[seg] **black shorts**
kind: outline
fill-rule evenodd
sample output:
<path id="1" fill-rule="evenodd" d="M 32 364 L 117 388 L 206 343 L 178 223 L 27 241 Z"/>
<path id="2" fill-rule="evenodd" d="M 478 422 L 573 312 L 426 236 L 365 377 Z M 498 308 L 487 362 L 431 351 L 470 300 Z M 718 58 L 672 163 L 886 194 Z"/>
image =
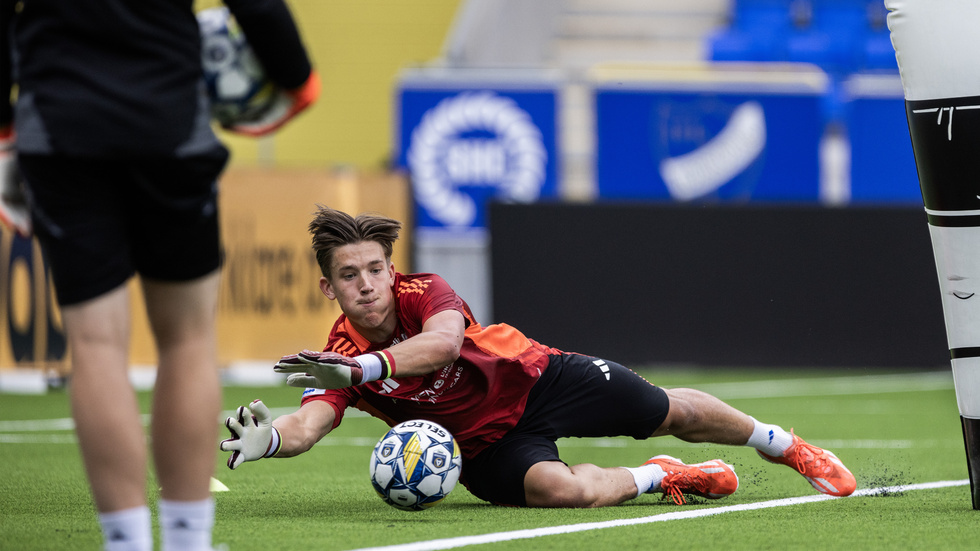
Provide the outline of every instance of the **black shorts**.
<path id="1" fill-rule="evenodd" d="M 526 409 L 516 427 L 475 457 L 463 461 L 463 480 L 468 489 L 477 497 L 496 504 L 525 506 L 524 477 L 532 465 L 543 461 L 560 461 L 556 440 L 563 437 L 596 437 L 629 436 L 639 440 L 648 438 L 661 426 L 668 412 L 669 400 L 664 390 L 648 382 L 634 372 L 614 362 L 577 354 L 553 355 L 547 369 L 530 391 Z"/>
<path id="2" fill-rule="evenodd" d="M 150 279 L 166 281 L 187 281 L 211 273 L 221 265 L 221 256 L 217 206 L 217 179 L 228 159 L 228 152 L 222 147 L 207 155 L 189 158 L 109 159 L 76 158 L 59 155 L 21 155 L 18 160 L 31 199 L 34 229 L 50 267 L 59 304 L 69 305 L 97 297 L 121 285 L 136 272 Z"/>

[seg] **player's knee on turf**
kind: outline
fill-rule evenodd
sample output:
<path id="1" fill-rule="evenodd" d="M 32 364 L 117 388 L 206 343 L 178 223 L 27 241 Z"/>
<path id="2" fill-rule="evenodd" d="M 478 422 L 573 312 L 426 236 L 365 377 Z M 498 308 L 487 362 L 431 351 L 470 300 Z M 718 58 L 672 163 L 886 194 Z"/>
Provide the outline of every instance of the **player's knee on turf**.
<path id="1" fill-rule="evenodd" d="M 585 490 L 575 478 L 570 469 L 564 463 L 551 461 L 537 463 L 528 470 L 524 481 L 526 501 L 529 507 L 581 507 L 588 506 L 582 504 L 587 498 Z"/>
<path id="2" fill-rule="evenodd" d="M 525 491 L 526 503 L 530 507 L 573 508 L 585 508 L 613 504 L 623 500 L 620 495 L 610 496 L 604 495 L 603 474 L 604 470 L 597 466 L 589 464 L 583 464 L 570 467 L 560 462 L 542 462 L 532 466 L 525 477 Z"/>

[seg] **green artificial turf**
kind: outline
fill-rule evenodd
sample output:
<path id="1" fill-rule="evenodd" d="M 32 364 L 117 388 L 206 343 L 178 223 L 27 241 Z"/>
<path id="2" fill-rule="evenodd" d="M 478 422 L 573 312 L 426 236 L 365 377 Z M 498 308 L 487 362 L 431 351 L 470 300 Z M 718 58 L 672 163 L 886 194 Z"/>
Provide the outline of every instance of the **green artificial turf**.
<path id="1" fill-rule="evenodd" d="M 383 422 L 350 414 L 339 428 L 309 452 L 296 458 L 260 460 L 230 472 L 218 454 L 215 474 L 230 490 L 216 494 L 217 514 L 214 541 L 232 549 L 359 549 L 466 536 L 485 536 L 490 542 L 471 547 L 485 549 L 780 549 L 973 549 L 980 512 L 972 510 L 968 484 L 935 489 L 895 491 L 895 486 L 967 479 L 967 468 L 951 375 L 942 371 L 930 374 L 857 370 L 819 370 L 653 369 L 640 371 L 649 380 L 667 387 L 686 386 L 708 390 L 758 419 L 790 428 L 813 444 L 833 449 L 855 474 L 859 490 L 887 487 L 887 493 L 773 506 L 774 500 L 817 495 L 806 481 L 788 468 L 763 462 L 752 449 L 687 443 L 671 438 L 636 441 L 626 438 L 561 440 L 562 458 L 570 464 L 588 462 L 604 466 L 634 466 L 662 452 L 692 463 L 718 457 L 734 465 L 741 481 L 738 493 L 719 501 L 692 498 L 683 507 L 649 494 L 619 506 L 595 510 L 543 510 L 494 507 L 478 500 L 460 486 L 440 505 L 423 512 L 404 512 L 385 505 L 375 494 L 368 480 L 368 457 L 374 442 L 387 430 Z M 72 431 L 63 423 L 69 416 L 67 393 L 54 391 L 42 396 L 0 395 L 0 550 L 100 549 L 101 537 Z M 299 391 L 287 387 L 265 388 L 226 387 L 223 394 L 226 413 L 259 397 L 278 415 L 297 406 Z M 579 525 L 600 522 L 575 532 L 514 539 L 514 531 Z M 671 514 L 704 511 L 719 513 L 695 518 L 671 518 Z M 617 519 L 646 519 L 631 526 L 608 526 Z M 144 411 L 149 412 L 149 394 L 140 393 Z M 155 482 L 148 490 L 155 515 Z M 738 507 L 756 504 L 762 508 L 738 511 Z"/>

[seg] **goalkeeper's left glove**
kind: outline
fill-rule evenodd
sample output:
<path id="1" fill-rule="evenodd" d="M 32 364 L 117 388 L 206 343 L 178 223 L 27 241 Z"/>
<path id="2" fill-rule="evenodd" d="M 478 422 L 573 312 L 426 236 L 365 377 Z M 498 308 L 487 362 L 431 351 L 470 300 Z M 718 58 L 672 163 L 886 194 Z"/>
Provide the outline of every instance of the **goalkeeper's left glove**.
<path id="1" fill-rule="evenodd" d="M 302 353 L 282 357 L 273 369 L 278 373 L 289 373 L 286 383 L 290 386 L 305 388 L 338 389 L 356 385 L 376 380 L 390 378 L 394 373 L 394 363 L 390 353 L 385 351 L 368 353 L 352 358 L 333 352 L 317 352 L 305 350 Z"/>
<path id="2" fill-rule="evenodd" d="M 0 128 L 0 221 L 9 228 L 17 232 L 21 237 L 28 238 L 32 235 L 31 219 L 21 176 L 17 168 L 14 133 L 12 127 Z"/>
<path id="3" fill-rule="evenodd" d="M 222 441 L 219 446 L 221 451 L 232 451 L 231 455 L 227 461 L 227 466 L 231 469 L 235 469 L 244 462 L 274 456 L 281 449 L 281 438 L 279 432 L 272 425 L 271 415 L 267 407 L 259 400 L 254 400 L 249 407 L 242 406 L 238 408 L 236 416 L 226 418 L 225 425 L 231 434 L 232 438 Z"/>
<path id="4" fill-rule="evenodd" d="M 274 132 L 311 105 L 319 96 L 321 85 L 318 74 L 312 70 L 305 83 L 298 88 L 291 90 L 280 89 L 276 91 L 276 96 L 267 110 L 255 120 L 235 123 L 224 128 L 235 133 L 253 137 L 260 137 Z"/>

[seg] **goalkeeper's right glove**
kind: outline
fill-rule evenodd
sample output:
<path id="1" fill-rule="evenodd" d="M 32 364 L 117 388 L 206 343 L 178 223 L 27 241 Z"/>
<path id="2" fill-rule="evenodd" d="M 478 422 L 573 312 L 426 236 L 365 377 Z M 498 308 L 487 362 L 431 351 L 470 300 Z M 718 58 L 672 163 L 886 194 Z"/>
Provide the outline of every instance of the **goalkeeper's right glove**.
<path id="1" fill-rule="evenodd" d="M 271 415 L 267 407 L 259 400 L 254 400 L 249 407 L 242 406 L 238 408 L 236 417 L 227 417 L 225 425 L 233 437 L 222 441 L 219 446 L 221 451 L 232 451 L 226 465 L 231 469 L 235 469 L 246 461 L 251 461 L 274 456 L 281 449 L 281 438 L 279 432 L 272 425 Z"/>
<path id="2" fill-rule="evenodd" d="M 303 388 L 340 389 L 382 379 L 386 379 L 394 375 L 394 359 L 389 351 L 372 352 L 352 358 L 330 351 L 318 352 L 305 350 L 297 354 L 282 357 L 274 367 L 275 373 L 288 373 L 286 385 Z"/>
<path id="3" fill-rule="evenodd" d="M 235 123 L 225 127 L 226 130 L 251 137 L 260 137 L 274 132 L 311 105 L 318 98 L 321 88 L 321 84 L 318 75 L 314 69 L 300 88 L 289 90 L 280 89 L 276 91 L 276 96 L 269 107 L 257 120 Z"/>
<path id="4" fill-rule="evenodd" d="M 0 128 L 0 222 L 16 232 L 23 238 L 29 238 L 32 233 L 31 220 L 23 185 L 23 181 L 17 167 L 15 147 L 15 139 L 12 127 Z"/>

